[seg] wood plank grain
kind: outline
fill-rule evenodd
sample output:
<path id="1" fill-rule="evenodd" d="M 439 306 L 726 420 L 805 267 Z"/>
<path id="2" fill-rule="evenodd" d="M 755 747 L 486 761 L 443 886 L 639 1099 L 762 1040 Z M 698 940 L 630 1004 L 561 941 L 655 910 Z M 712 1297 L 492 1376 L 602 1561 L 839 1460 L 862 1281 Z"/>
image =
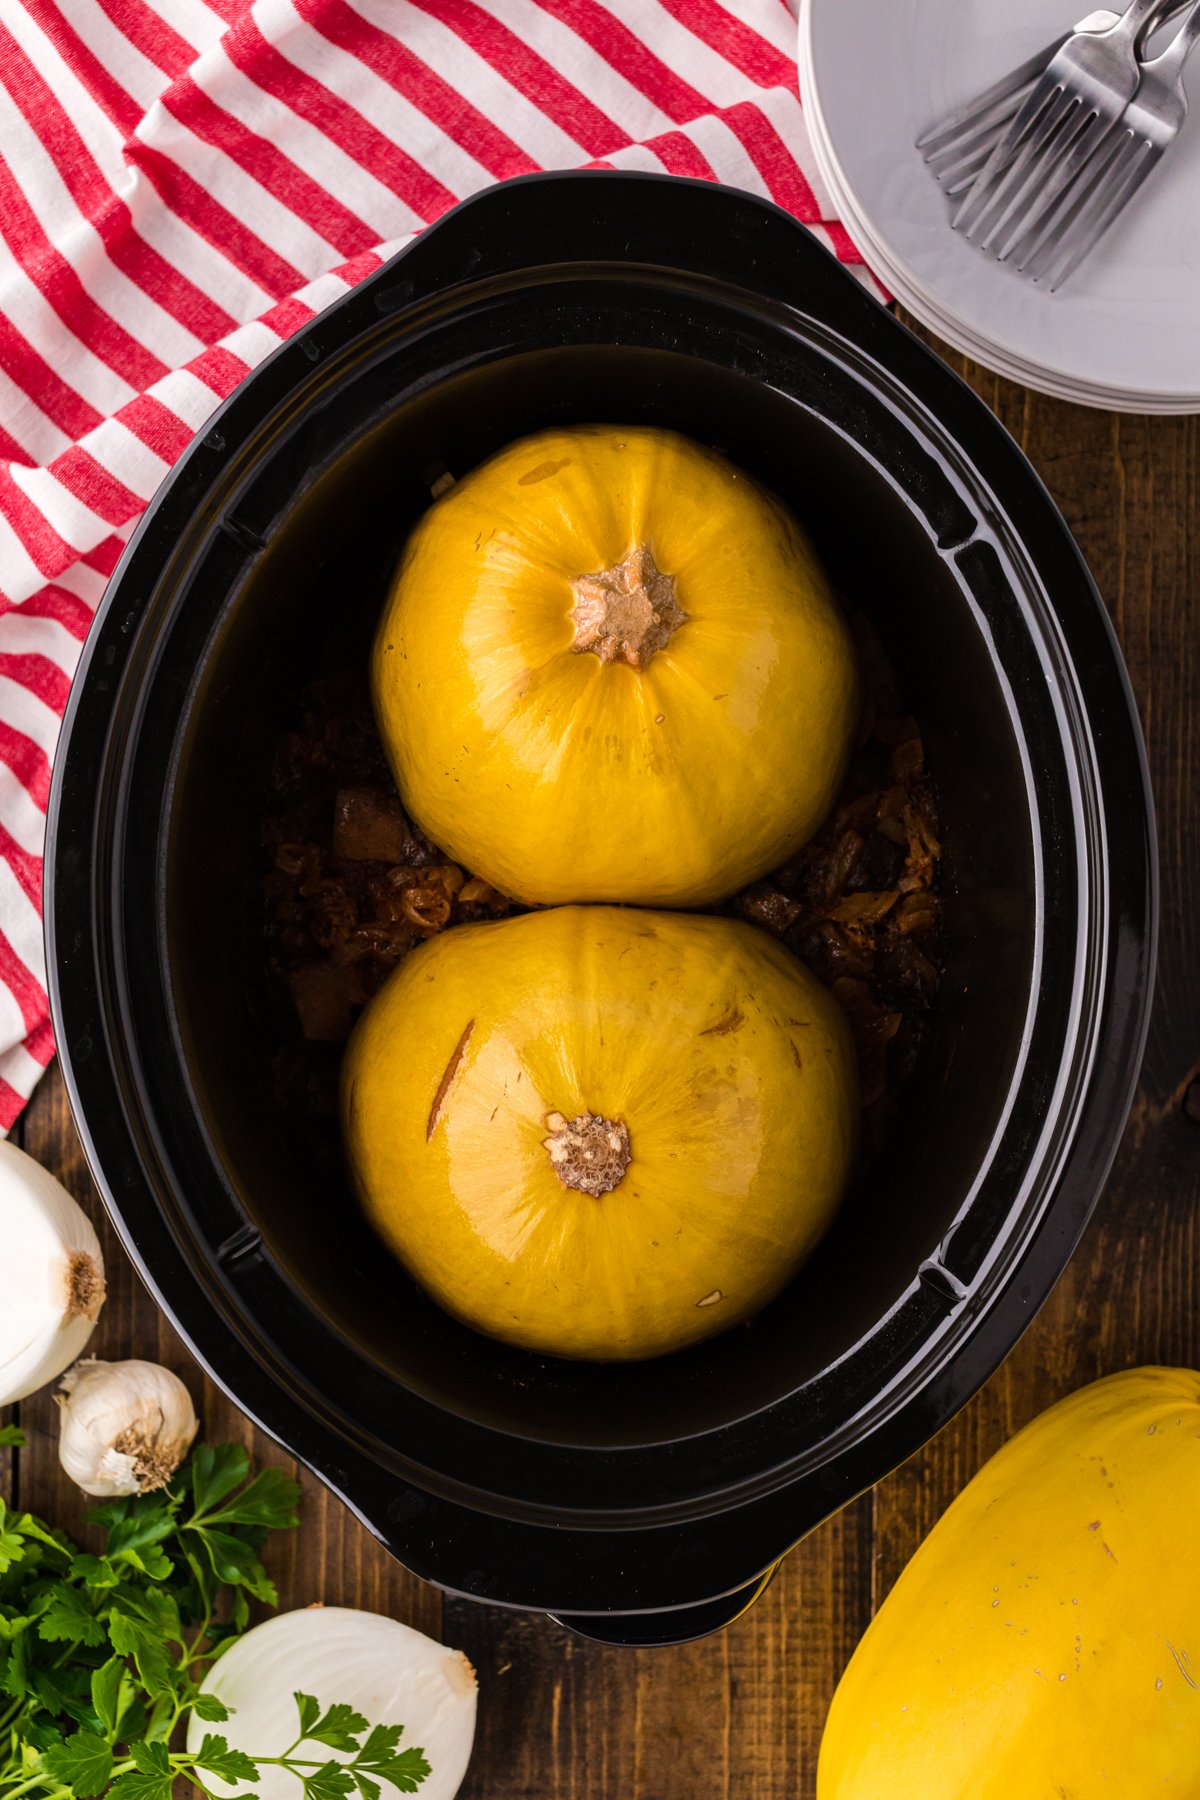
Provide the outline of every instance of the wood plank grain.
<path id="1" fill-rule="evenodd" d="M 866 1621 L 870 1604 L 872 1501 L 867 1495 L 793 1551 L 760 1602 L 725 1632 L 692 1644 L 634 1652 L 584 1641 L 542 1619 L 510 1615 L 457 1600 L 446 1601 L 446 1635 L 471 1655 L 482 1681 L 478 1747 L 462 1800 L 677 1800 L 727 1800 L 748 1794 L 768 1800 L 810 1792 L 820 1729 L 834 1683 Z"/>

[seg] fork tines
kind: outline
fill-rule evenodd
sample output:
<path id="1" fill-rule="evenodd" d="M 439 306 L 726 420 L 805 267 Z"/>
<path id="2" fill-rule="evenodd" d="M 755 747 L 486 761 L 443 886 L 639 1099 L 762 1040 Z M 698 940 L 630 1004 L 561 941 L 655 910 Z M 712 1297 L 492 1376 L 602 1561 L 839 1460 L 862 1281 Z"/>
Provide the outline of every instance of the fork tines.
<path id="1" fill-rule="evenodd" d="M 1127 130 L 1115 132 L 1112 146 L 1105 145 L 1081 192 L 1068 194 L 1065 204 L 1044 220 L 1042 231 L 1036 232 L 1017 265 L 1020 271 L 1054 292 L 1090 253 L 1160 159 L 1164 147 Z"/>
<path id="2" fill-rule="evenodd" d="M 1024 103 L 1001 142 L 995 148 L 954 216 L 954 227 L 985 250 L 992 248 L 1006 223 L 1012 226 L 1012 237 L 1019 237 L 1034 226 L 1086 162 L 1111 124 L 1099 116 L 1079 94 L 1070 90 L 1048 70 Z"/>

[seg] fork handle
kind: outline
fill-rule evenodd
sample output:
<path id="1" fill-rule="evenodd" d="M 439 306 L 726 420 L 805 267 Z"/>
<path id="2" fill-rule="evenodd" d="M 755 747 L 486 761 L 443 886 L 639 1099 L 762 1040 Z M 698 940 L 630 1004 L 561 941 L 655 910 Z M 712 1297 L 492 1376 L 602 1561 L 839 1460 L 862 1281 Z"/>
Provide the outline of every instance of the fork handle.
<path id="1" fill-rule="evenodd" d="M 1136 44 L 1163 10 L 1163 0 L 1131 0 L 1130 4 L 1115 25 L 1104 35 L 1109 38 L 1124 38 Z"/>
<path id="2" fill-rule="evenodd" d="M 1150 64 L 1156 72 L 1169 78 L 1181 73 L 1184 65 L 1200 38 L 1200 0 L 1190 0 L 1190 7 L 1175 38 Z"/>
<path id="3" fill-rule="evenodd" d="M 1179 14 L 1190 8 L 1193 0 L 1170 0 L 1159 15 L 1153 22 L 1153 29 L 1157 30 L 1177 18 Z"/>

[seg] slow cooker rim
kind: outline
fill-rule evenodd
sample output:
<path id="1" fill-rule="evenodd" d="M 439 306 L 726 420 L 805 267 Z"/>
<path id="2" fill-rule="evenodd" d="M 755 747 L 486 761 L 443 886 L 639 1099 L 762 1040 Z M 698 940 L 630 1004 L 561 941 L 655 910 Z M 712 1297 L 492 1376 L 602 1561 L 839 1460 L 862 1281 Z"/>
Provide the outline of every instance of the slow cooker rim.
<path id="1" fill-rule="evenodd" d="M 169 1190 L 173 1184 L 170 1177 L 171 1157 L 162 1148 L 153 1113 L 149 1112 L 143 1104 L 144 1086 L 137 1070 L 132 1068 L 125 1090 L 132 1107 L 144 1121 L 147 1136 L 154 1140 L 156 1152 L 163 1172 L 163 1186 Z M 214 1162 L 220 1162 L 219 1152 L 209 1136 L 203 1122 L 202 1110 L 186 1061 L 173 1011 L 171 1017 L 173 1038 L 196 1118 L 196 1129 L 203 1138 L 207 1149 Z M 692 1437 L 699 1435 L 719 1441 L 739 1425 L 772 1408 L 785 1406 L 790 1396 L 785 1395 L 760 1407 L 749 1410 L 736 1422 L 714 1427 L 700 1434 L 681 1434 L 679 1438 L 662 1440 L 664 1444 L 688 1441 Z M 976 1179 L 960 1211 L 960 1216 L 947 1231 L 946 1240 L 950 1239 L 961 1220 L 961 1215 L 966 1215 L 1000 1147 L 1002 1129 L 998 1129 L 990 1149 L 990 1156 L 977 1172 Z M 954 1278 L 935 1254 L 927 1260 L 920 1273 L 921 1279 L 930 1283 L 934 1291 L 947 1297 L 945 1283 L 953 1284 Z M 287 1269 L 275 1257 L 269 1257 L 273 1275 L 282 1283 L 294 1302 L 307 1314 L 310 1310 L 302 1293 L 298 1290 Z M 417 1466 L 417 1475 L 440 1484 L 444 1491 L 463 1491 L 461 1483 L 444 1469 L 435 1469 L 427 1464 Z M 332 1322 L 322 1316 L 320 1323 L 322 1331 L 330 1335 L 355 1359 L 362 1358 L 361 1348 Z M 1089 746 L 1086 735 L 1076 730 L 1073 742 L 1077 757 L 1068 774 L 1068 785 L 1073 787 L 1077 770 L 1090 765 L 1088 759 Z M 635 1458 L 645 1448 L 640 1444 L 605 1446 L 603 1454 L 616 1457 L 627 1456 Z M 1001 1248 L 1011 1259 L 1020 1255 L 1023 1233 L 1013 1231 L 1004 1238 Z M 111 784 L 115 804 L 119 811 L 125 805 L 132 783 L 119 780 Z M 136 683 L 130 707 L 136 715 L 150 685 L 150 679 L 147 675 Z M 324 1394 L 314 1390 L 309 1384 L 309 1409 L 328 1416 L 328 1401 Z M 127 1027 L 118 1039 L 120 1043 L 132 1046 L 136 1041 L 136 1032 L 128 1017 L 128 1006 L 115 1002 L 127 1021 Z M 489 1435 L 493 1442 L 512 1441 L 508 1435 L 481 1424 L 477 1429 L 480 1436 L 486 1439 Z M 1028 601 L 1036 600 L 1037 583 L 1031 568 L 1028 577 L 1020 590 Z M 1103 895 L 1103 879 L 1084 885 L 1084 897 L 1090 899 Z M 1039 1168 L 1039 1160 L 1031 1156 L 1027 1163 L 1028 1184 L 1032 1187 Z M 1102 921 L 1098 921 L 1094 907 L 1086 910 L 1087 920 L 1094 934 L 1102 929 Z M 258 1356 L 265 1364 L 271 1359 L 271 1349 L 260 1339 L 256 1339 Z M 1019 1065 L 1012 1075 L 1013 1092 L 1019 1100 L 1023 1072 Z M 914 1370 L 909 1368 L 896 1378 L 899 1385 L 912 1384 L 917 1378 Z M 525 1495 L 518 1503 L 526 1514 L 536 1511 L 539 1504 Z M 231 1303 L 231 1312 L 245 1318 L 247 1309 L 240 1296 Z M 1031 984 L 1030 1017 L 1031 1022 L 1036 1014 L 1036 969 L 1035 978 Z M 940 1325 L 947 1330 L 955 1330 L 958 1323 L 950 1312 Z M 1089 867 L 1103 869 L 1102 851 L 1090 857 Z M 898 1298 L 893 1312 L 898 1311 L 912 1294 L 911 1288 Z M 777 1470 L 760 1478 L 773 1483 L 784 1478 Z M 892 1314 L 880 1320 L 873 1336 L 881 1335 Z M 296 1372 L 283 1363 L 276 1362 L 277 1371 L 294 1376 Z M 984 1305 L 989 1303 L 988 1291 L 976 1295 L 977 1304 Z M 203 673 L 202 668 L 198 668 L 192 683 L 193 695 Z M 118 942 L 123 941 L 126 934 L 117 924 L 113 934 Z M 1064 660 L 1064 669 L 1069 680 L 1073 672 L 1069 657 Z M 711 1506 L 711 1500 L 706 1497 L 695 1500 L 696 1507 Z M 564 1452 L 577 1450 L 578 1446 L 564 1442 L 560 1446 Z M 364 358 L 367 368 L 373 366 L 372 351 L 367 351 Z M 130 723 L 127 735 L 130 740 L 136 736 L 136 724 Z M 154 644 L 148 662 L 156 660 L 159 654 L 158 646 Z M 1017 560 L 1027 564 L 1028 560 L 1018 544 Z M 173 774 L 168 772 L 165 791 L 171 792 Z M 1015 722 L 1019 719 L 1018 710 L 1012 701 L 1010 711 Z M 1031 793 L 1033 788 L 1032 777 L 1027 768 L 1026 783 Z M 846 1424 L 846 1432 L 851 1433 L 858 1414 Z M 260 437 L 266 430 L 265 422 L 259 419 L 258 430 Z M 1039 960 L 1043 951 L 1040 933 L 1036 953 Z M 1040 866 L 1041 847 L 1035 843 L 1034 850 Z M 428 1404 L 441 1411 L 436 1400 L 428 1400 Z M 192 702 L 188 701 L 183 710 L 185 719 Z M 929 1345 L 931 1351 L 938 1335 L 934 1333 Z M 177 548 L 187 541 L 182 537 L 175 542 Z M 1020 723 L 1014 723 L 1014 729 L 1020 732 Z M 232 500 L 231 505 L 236 508 L 237 500 Z M 553 1447 L 554 1440 L 546 1440 Z M 232 484 L 235 493 L 237 484 Z"/>
<path id="2" fill-rule="evenodd" d="M 111 603 L 106 608 L 106 617 L 119 596 L 121 580 L 125 580 L 136 564 L 140 552 L 144 553 L 148 563 L 153 560 L 148 540 L 153 522 L 158 513 L 160 503 L 156 502 L 154 507 L 141 527 L 126 553 L 111 591 Z M 77 1110 L 77 1115 L 83 1123 L 82 1100 L 81 1091 L 76 1079 L 77 1073 L 72 1058 L 69 1054 L 64 1058 L 72 1091 L 72 1098 Z M 57 905 L 58 895 L 56 884 L 58 871 L 52 867 L 48 872 L 50 876 L 50 891 L 48 895 L 47 916 L 52 932 L 54 928 L 53 914 Z M 66 1022 L 63 997 L 60 983 L 56 980 L 54 984 L 56 991 L 55 995 L 56 1009 L 56 1024 L 66 1041 Z M 73 700 L 71 714 L 68 724 L 64 726 L 64 742 L 68 741 L 75 727 L 75 721 L 78 708 L 82 703 L 79 697 L 82 692 L 82 684 L 76 688 L 76 696 Z M 206 440 L 213 437 L 216 432 L 219 436 L 218 426 L 231 416 L 230 411 L 238 397 L 236 394 L 231 401 L 227 403 L 209 429 L 206 435 Z M 57 821 L 62 801 L 62 786 L 60 778 L 56 773 L 55 792 L 53 803 L 53 816 Z M 89 653 L 87 663 L 87 670 L 90 674 L 91 659 L 98 653 L 100 627 L 92 641 L 92 647 Z M 89 1159 L 93 1161 L 93 1167 L 99 1162 L 96 1143 L 90 1143 L 89 1147 Z M 372 279 L 377 280 L 389 276 L 394 265 L 390 265 Z M 294 341 L 291 345 L 283 347 L 282 351 L 276 353 L 277 358 L 285 355 L 289 349 L 299 350 Z M 532 177 L 529 181 L 539 183 L 545 179 L 560 181 L 565 177 L 541 178 Z M 1090 582 L 1082 568 L 1082 564 L 1077 564 L 1075 572 L 1077 581 L 1080 573 Z M 624 182 L 630 178 L 624 177 L 614 178 L 601 175 L 597 179 L 608 181 L 614 179 Z M 360 289 L 357 295 L 349 296 L 352 300 L 359 296 L 365 304 L 367 296 Z M 116 1206 L 115 1198 L 106 1193 L 106 1197 L 109 1201 L 111 1207 L 115 1210 Z M 649 177 L 640 177 L 638 181 L 656 181 L 661 178 Z M 897 329 L 895 321 L 888 321 L 888 326 L 891 331 Z M 278 1431 L 280 1427 L 268 1425 L 267 1430 Z M 194 1334 L 185 1329 L 185 1333 L 190 1339 L 194 1339 Z M 943 370 L 941 374 L 948 377 L 952 381 L 956 379 Z M 159 1293 L 162 1299 L 161 1290 L 157 1283 L 153 1283 Z M 52 957 L 56 942 L 52 940 L 51 947 Z M 1142 777 L 1144 786 L 1144 759 L 1142 765 Z M 160 530 L 164 525 L 166 521 L 159 520 Z M 697 186 L 703 188 L 705 184 L 684 184 Z M 1094 598 L 1097 608 L 1099 608 L 1098 596 Z M 477 206 L 481 203 L 476 201 L 468 204 Z M 580 1610 L 576 1605 L 570 1608 L 575 1611 Z M 1128 685 L 1126 680 L 1124 684 L 1127 695 Z M 340 302 L 340 306 L 345 306 L 347 302 Z M 972 399 L 973 406 L 979 404 Z M 173 480 L 170 487 L 176 487 Z M 107 1187 L 107 1183 L 102 1182 L 102 1186 Z M 1083 1221 L 1081 1217 L 1079 1223 L 1080 1227 Z M 218 1380 L 224 1381 L 222 1377 L 218 1376 Z M 1045 502 L 1049 506 L 1048 496 Z M 762 203 L 754 202 L 755 206 Z M 1079 553 L 1075 552 L 1076 560 Z M 590 175 L 587 179 L 594 179 Z M 1011 460 L 1011 446 L 1009 446 Z M 928 354 L 922 351 L 923 356 Z M 239 1402 L 244 1405 L 243 1399 Z M 789 219 L 788 224 L 793 224 Z M 983 1375 L 978 1378 L 983 1380 Z M 891 1460 L 895 1459 L 893 1454 Z"/>

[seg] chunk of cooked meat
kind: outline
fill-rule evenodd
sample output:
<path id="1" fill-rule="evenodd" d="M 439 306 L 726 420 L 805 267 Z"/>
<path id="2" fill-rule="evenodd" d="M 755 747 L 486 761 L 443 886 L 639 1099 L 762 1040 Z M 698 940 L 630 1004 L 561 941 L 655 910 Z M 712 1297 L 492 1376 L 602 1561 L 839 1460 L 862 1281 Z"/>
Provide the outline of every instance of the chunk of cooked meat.
<path id="1" fill-rule="evenodd" d="M 332 842 L 333 854 L 354 861 L 378 861 L 393 864 L 404 862 L 414 842 L 409 822 L 396 795 L 381 788 L 356 786 L 341 788 L 335 797 Z"/>
<path id="2" fill-rule="evenodd" d="M 351 997 L 345 971 L 332 960 L 326 959 L 305 964 L 291 971 L 288 982 L 303 1036 L 311 1042 L 342 1042 L 349 1034 L 351 1023 Z"/>

